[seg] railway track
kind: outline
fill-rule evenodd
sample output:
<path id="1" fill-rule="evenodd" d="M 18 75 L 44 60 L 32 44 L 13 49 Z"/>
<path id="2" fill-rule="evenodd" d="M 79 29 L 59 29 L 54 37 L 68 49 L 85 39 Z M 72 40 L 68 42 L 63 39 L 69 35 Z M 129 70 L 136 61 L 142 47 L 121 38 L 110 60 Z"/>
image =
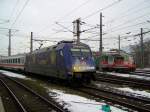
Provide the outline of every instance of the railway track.
<path id="1" fill-rule="evenodd" d="M 135 72 L 141 72 L 150 73 L 150 70 L 137 69 Z"/>
<path id="2" fill-rule="evenodd" d="M 0 77 L 0 82 L 2 86 L 3 84 L 3 90 L 5 87 L 5 92 L 7 89 L 7 94 L 9 94 L 9 96 L 12 100 L 12 104 L 13 102 L 15 105 L 15 107 L 18 112 L 65 112 L 68 110 L 65 110 L 61 107 L 57 105 L 56 104 L 54 101 L 46 100 L 48 99 L 42 96 L 25 85 L 24 84 L 17 81 L 9 77 L 5 77 L 7 76 L 3 77 Z M 13 112 L 12 110 L 7 111 L 10 112 L 8 111 Z M 4 104 L 5 109 L 6 108 Z M 17 111 L 13 111 L 15 112 Z M 15 110 L 14 108 L 13 109 Z"/>
<path id="3" fill-rule="evenodd" d="M 150 77 L 150 71 L 148 70 L 137 70 L 134 72 L 130 72 L 130 74 L 135 75 L 141 76 Z"/>
<path id="4" fill-rule="evenodd" d="M 150 81 L 146 80 L 143 80 L 134 78 L 124 77 L 112 75 L 104 73 L 103 73 L 99 74 L 99 75 L 96 80 L 99 81 L 112 83 L 119 84 L 123 84 L 132 86 L 140 88 L 149 89 L 150 85 Z"/>
<path id="5" fill-rule="evenodd" d="M 144 99 L 127 95 L 123 94 L 108 90 L 104 89 L 104 88 L 102 89 L 89 86 L 84 86 L 84 87 L 79 89 L 79 91 L 80 91 L 93 96 L 96 97 L 106 99 L 114 103 L 114 102 L 121 105 L 128 107 L 128 108 L 132 108 L 134 110 L 142 112 L 150 112 L 150 99 Z"/>

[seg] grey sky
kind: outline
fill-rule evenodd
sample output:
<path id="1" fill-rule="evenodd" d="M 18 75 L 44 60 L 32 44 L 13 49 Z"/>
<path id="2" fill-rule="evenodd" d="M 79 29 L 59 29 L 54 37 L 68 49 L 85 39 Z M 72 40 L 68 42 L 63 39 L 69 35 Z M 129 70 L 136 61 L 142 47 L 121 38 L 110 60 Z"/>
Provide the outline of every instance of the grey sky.
<path id="1" fill-rule="evenodd" d="M 21 10 L 26 2 L 26 0 L 0 0 L 0 28 L 8 28 L 17 29 L 20 31 L 13 32 L 12 41 L 12 54 L 27 52 L 29 51 L 30 32 L 32 31 L 34 34 L 34 38 L 39 39 L 45 39 L 58 40 L 56 41 L 67 39 L 65 40 L 70 40 L 74 38 L 72 32 L 63 32 L 55 33 L 58 31 L 67 31 L 55 23 L 56 21 L 72 30 L 72 23 L 75 19 L 79 18 L 83 21 L 87 23 L 87 24 L 81 26 L 81 30 L 92 28 L 89 26 L 99 24 L 99 12 L 89 18 L 83 19 L 92 13 L 109 5 L 118 0 L 29 0 L 24 10 L 20 13 Z M 117 36 L 119 35 L 124 36 L 139 33 L 141 27 L 146 28 L 150 28 L 150 23 L 145 21 L 150 20 L 150 0 L 122 0 L 118 3 L 117 3 L 111 7 L 106 9 L 102 11 L 103 13 L 103 25 L 104 23 L 103 32 L 107 34 L 103 35 L 104 50 L 107 50 L 111 48 L 117 48 L 117 41 L 118 43 Z M 0 29 L 0 55 L 7 55 L 8 41 L 8 30 L 4 30 Z M 93 37 L 96 35 L 98 35 L 99 29 L 96 29 L 91 32 L 81 34 L 81 38 L 98 39 L 100 36 Z M 139 40 L 137 36 L 135 40 L 133 37 L 130 37 L 131 41 L 130 42 L 124 39 L 121 40 L 122 44 L 121 47 L 133 44 Z M 90 45 L 93 50 L 98 50 L 99 42 L 81 41 Z M 46 42 L 43 47 L 48 46 L 56 43 L 53 42 Z M 34 49 L 38 48 L 39 44 L 36 42 L 34 42 Z M 5 20 L 10 20 L 10 22 L 5 22 Z M 21 15 L 16 19 L 19 13 Z M 93 32 L 97 32 L 97 34 L 92 34 Z M 149 36 L 148 33 L 145 38 Z M 143 29 L 146 31 L 149 29 Z M 125 33 L 132 32 L 129 34 Z"/>

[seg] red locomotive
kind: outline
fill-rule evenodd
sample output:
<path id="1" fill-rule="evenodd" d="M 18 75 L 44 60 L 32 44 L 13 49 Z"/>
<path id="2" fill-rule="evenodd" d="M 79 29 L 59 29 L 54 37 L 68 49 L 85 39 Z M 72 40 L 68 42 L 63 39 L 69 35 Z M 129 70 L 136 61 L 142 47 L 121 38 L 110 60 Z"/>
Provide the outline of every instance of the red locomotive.
<path id="1" fill-rule="evenodd" d="M 100 65 L 102 70 L 105 71 L 109 71 L 124 72 L 132 72 L 136 70 L 136 66 L 135 64 L 132 56 L 122 51 L 119 52 L 115 50 L 116 51 L 112 51 L 106 52 L 101 55 L 100 56 L 99 52 L 95 52 L 94 55 L 96 66 L 97 69 L 99 69 L 99 63 Z"/>

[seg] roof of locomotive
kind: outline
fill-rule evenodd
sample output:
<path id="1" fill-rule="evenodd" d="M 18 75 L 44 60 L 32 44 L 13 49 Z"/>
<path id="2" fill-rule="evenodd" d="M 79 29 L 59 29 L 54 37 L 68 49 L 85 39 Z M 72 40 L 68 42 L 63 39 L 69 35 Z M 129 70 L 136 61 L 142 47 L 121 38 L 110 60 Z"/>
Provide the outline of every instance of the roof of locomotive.
<path id="1" fill-rule="evenodd" d="M 77 46 L 81 46 L 90 47 L 88 45 L 80 42 L 78 45 L 75 41 L 61 41 L 59 42 L 55 45 L 54 45 L 47 47 L 37 50 L 33 51 L 31 54 L 39 53 L 47 51 L 54 49 L 61 49 L 66 45 L 70 46 L 70 47 L 74 45 Z"/>
<path id="2" fill-rule="evenodd" d="M 103 52 L 102 55 L 103 56 L 107 55 L 106 56 L 108 55 L 117 56 L 133 56 L 129 54 L 124 51 L 120 51 L 120 54 L 119 51 L 107 51 L 109 52 Z M 99 52 L 93 52 L 93 55 L 96 56 L 100 56 Z"/>

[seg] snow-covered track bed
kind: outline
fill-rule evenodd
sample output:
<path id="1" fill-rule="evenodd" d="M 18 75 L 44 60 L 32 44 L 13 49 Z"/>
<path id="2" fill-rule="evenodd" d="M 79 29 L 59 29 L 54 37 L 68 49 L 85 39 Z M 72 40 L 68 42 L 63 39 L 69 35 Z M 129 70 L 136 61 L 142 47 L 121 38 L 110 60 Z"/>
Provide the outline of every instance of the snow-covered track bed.
<path id="1" fill-rule="evenodd" d="M 124 93 L 120 93 L 116 91 L 114 91 L 111 89 L 100 88 L 88 86 L 84 86 L 84 87 L 79 89 L 79 91 L 86 93 L 95 97 L 102 98 L 106 100 L 110 100 L 108 101 L 119 104 L 126 107 L 131 108 L 134 110 L 142 112 L 150 112 L 150 99 L 146 98 L 148 99 L 132 96 L 128 95 Z"/>
<path id="2" fill-rule="evenodd" d="M 105 82 L 117 84 L 128 85 L 135 87 L 147 89 L 149 89 L 150 85 L 150 80 L 146 80 L 141 78 L 128 77 L 124 77 L 116 75 L 114 75 L 107 73 L 98 73 L 97 76 L 96 80 L 101 82 Z"/>

